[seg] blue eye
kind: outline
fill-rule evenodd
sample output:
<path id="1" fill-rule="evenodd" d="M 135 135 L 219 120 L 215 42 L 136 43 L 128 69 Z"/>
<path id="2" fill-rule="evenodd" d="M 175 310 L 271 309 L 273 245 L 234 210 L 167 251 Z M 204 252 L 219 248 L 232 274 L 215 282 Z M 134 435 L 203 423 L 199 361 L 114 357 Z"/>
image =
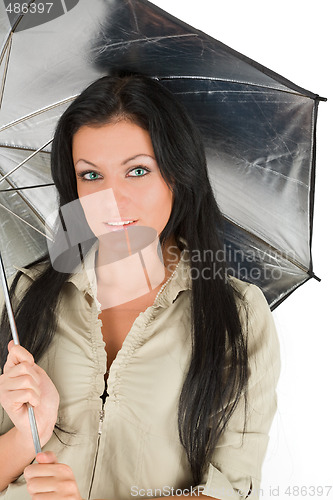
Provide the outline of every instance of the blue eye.
<path id="1" fill-rule="evenodd" d="M 100 177 L 100 176 L 97 172 L 91 171 L 86 171 L 88 172 L 84 172 L 80 173 L 80 177 L 85 180 L 89 181 L 93 181 L 99 179 Z"/>
<path id="2" fill-rule="evenodd" d="M 142 177 L 146 175 L 149 171 L 147 168 L 143 167 L 137 167 L 130 171 L 129 176 L 132 177 Z M 134 175 L 130 175 L 133 171 L 134 173 Z"/>

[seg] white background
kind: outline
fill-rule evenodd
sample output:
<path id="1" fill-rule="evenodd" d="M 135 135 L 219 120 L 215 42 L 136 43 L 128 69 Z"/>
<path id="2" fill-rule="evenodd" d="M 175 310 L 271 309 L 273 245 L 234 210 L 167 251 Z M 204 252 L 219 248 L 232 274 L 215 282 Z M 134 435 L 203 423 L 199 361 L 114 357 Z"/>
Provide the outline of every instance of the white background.
<path id="1" fill-rule="evenodd" d="M 329 99 L 327 103 L 321 102 L 319 106 L 317 141 L 317 174 L 313 242 L 314 273 L 322 279 L 320 283 L 310 280 L 285 301 L 274 313 L 281 344 L 282 370 L 278 388 L 278 411 L 272 426 L 269 445 L 263 469 L 262 490 L 264 499 L 272 498 L 287 499 L 333 498 L 333 462 L 332 458 L 333 438 L 332 384 L 333 380 L 333 330 L 329 315 L 333 308 L 329 286 L 332 280 L 331 255 L 333 239 L 331 234 L 333 197 L 331 193 L 333 181 L 330 149 L 333 142 L 331 122 L 333 97 L 332 86 L 332 70 L 333 26 L 329 1 L 283 0 L 276 2 L 260 0 L 204 0 L 152 0 L 155 4 L 179 18 L 285 77 L 298 85 Z M 318 489 L 315 497 L 310 487 L 332 486 L 329 496 L 327 488 L 321 498 Z M 304 486 L 303 490 L 291 489 L 288 496 L 288 486 Z"/>
<path id="2" fill-rule="evenodd" d="M 191 25 L 201 30 L 301 86 L 329 99 L 327 103 L 320 103 L 319 108 L 317 142 L 317 174 L 313 244 L 314 271 L 322 279 L 321 283 L 311 280 L 299 289 L 274 312 L 281 344 L 282 370 L 278 388 L 279 408 L 271 430 L 271 437 L 263 469 L 262 489 L 264 498 L 297 499 L 321 498 L 319 495 L 311 496 L 310 486 L 332 486 L 329 496 L 323 494 L 322 498 L 333 498 L 332 426 L 333 416 L 331 399 L 333 376 L 333 330 L 330 320 L 330 313 L 333 308 L 329 286 L 332 280 L 331 255 L 332 246 L 331 219 L 333 211 L 331 151 L 333 140 L 329 118 L 332 111 L 333 95 L 332 88 L 332 32 L 333 28 L 331 7 L 328 1 L 290 0 L 281 0 L 274 2 L 267 0 L 152 0 L 155 4 Z M 308 497 L 293 489 L 287 494 L 287 486 L 303 486 L 308 489 Z"/>

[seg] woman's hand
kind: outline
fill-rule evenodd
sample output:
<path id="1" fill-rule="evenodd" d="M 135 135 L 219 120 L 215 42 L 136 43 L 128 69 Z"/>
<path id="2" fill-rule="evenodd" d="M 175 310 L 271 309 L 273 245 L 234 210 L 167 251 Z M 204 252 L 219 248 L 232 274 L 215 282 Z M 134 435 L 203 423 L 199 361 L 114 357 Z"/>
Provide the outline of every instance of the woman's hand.
<path id="1" fill-rule="evenodd" d="M 39 464 L 32 464 L 25 468 L 24 474 L 27 484 L 27 489 L 33 500 L 60 500 L 64 499 L 71 500 L 82 500 L 75 479 L 74 475 L 70 467 L 64 464 L 59 464 L 54 453 L 50 452 L 38 453 L 36 459 Z"/>
<path id="2" fill-rule="evenodd" d="M 31 433 L 27 407 L 25 403 L 29 403 L 33 406 L 40 438 L 41 446 L 47 443 L 52 434 L 57 417 L 59 402 L 59 395 L 53 383 L 44 370 L 35 364 L 33 356 L 25 349 L 11 341 L 8 345 L 9 353 L 4 368 L 3 373 L 0 377 L 0 402 L 11 420 L 22 437 L 23 443 L 31 439 Z"/>

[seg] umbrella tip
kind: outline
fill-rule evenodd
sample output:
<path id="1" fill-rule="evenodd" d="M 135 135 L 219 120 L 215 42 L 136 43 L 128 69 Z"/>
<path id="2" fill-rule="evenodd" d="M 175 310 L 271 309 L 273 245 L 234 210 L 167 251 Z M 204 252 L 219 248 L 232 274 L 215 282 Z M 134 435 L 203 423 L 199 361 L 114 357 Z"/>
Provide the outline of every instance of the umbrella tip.
<path id="1" fill-rule="evenodd" d="M 319 282 L 321 282 L 321 278 L 320 278 L 317 276 L 311 271 L 312 272 L 309 272 L 310 277 L 313 278 Z"/>

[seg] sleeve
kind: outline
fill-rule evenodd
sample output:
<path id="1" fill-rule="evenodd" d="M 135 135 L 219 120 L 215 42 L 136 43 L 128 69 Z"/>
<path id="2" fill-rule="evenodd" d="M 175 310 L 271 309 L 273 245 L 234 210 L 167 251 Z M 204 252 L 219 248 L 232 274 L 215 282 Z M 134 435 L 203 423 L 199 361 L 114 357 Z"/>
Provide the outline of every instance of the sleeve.
<path id="1" fill-rule="evenodd" d="M 248 313 L 242 306 L 240 313 L 242 323 L 247 321 L 248 327 L 248 342 L 249 372 L 247 410 L 247 424 L 243 435 L 245 407 L 243 395 L 225 430 L 221 436 L 213 453 L 211 461 L 200 485 L 195 487 L 198 492 L 221 500 L 236 500 L 245 499 L 258 500 L 260 493 L 261 470 L 269 439 L 268 433 L 277 407 L 276 387 L 280 372 L 280 348 L 272 314 L 264 296 L 260 289 L 254 285 L 248 285 L 244 297 Z"/>

